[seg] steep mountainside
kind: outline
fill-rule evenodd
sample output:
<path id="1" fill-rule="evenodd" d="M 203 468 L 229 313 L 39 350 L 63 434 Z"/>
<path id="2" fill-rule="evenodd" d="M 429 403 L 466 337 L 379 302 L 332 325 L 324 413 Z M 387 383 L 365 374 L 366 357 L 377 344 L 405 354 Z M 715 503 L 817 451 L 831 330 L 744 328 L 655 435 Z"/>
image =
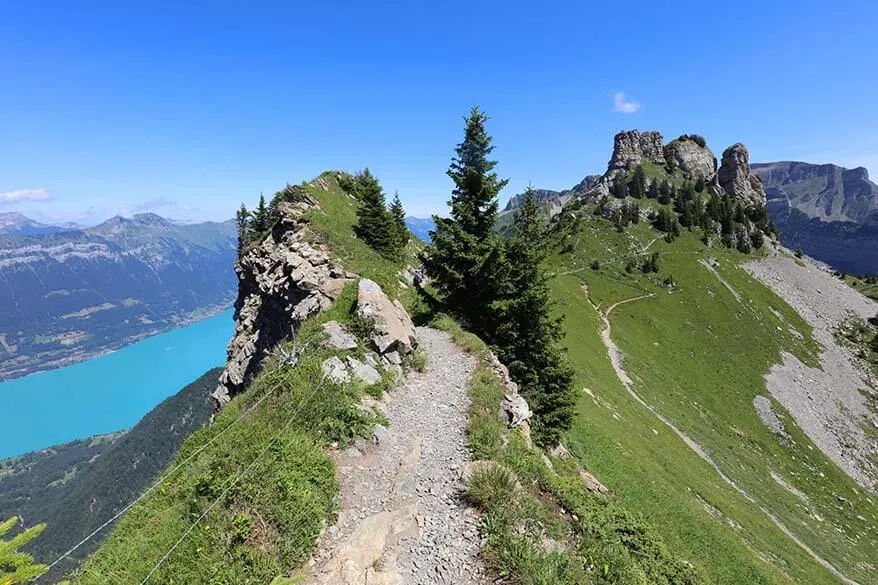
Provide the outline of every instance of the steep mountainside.
<path id="1" fill-rule="evenodd" d="M 92 355 L 226 308 L 234 298 L 235 280 L 232 268 L 236 252 L 236 234 L 233 222 L 179 225 L 152 214 L 142 214 L 130 219 L 116 217 L 94 228 L 30 236 L 0 236 L 0 378 L 9 378 L 87 358 Z"/>
<path id="2" fill-rule="evenodd" d="M 28 550 L 41 559 L 54 560 L 123 508 L 147 488 L 159 472 L 165 469 L 185 438 L 208 421 L 213 410 L 208 394 L 216 385 L 221 370 L 213 369 L 159 404 L 136 425 L 126 432 L 78 441 L 25 455 L 0 462 L 0 517 L 20 516 L 29 526 L 44 522 L 49 525 L 41 537 L 30 543 Z M 106 538 L 108 531 L 102 531 L 46 577 L 48 583 L 75 568 L 81 559 L 96 548 Z"/>
<path id="3" fill-rule="evenodd" d="M 840 270 L 862 275 L 878 273 L 878 185 L 871 181 L 865 168 L 848 169 L 834 165 L 784 161 L 780 162 L 753 164 L 753 171 L 761 177 L 765 185 L 770 215 L 780 231 L 782 241 L 788 248 L 801 249 L 809 255 Z"/>

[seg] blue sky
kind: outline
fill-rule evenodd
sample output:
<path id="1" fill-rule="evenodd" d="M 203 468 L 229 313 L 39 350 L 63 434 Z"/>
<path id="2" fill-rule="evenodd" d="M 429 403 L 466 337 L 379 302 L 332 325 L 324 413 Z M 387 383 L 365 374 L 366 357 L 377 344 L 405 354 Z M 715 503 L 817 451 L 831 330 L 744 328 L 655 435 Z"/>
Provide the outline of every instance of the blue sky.
<path id="1" fill-rule="evenodd" d="M 684 133 L 702 133 L 716 152 L 739 140 L 749 146 L 753 160 L 795 159 L 866 167 L 878 174 L 877 6 L 872 2 L 568 2 L 359 2 L 45 2 L 3 2 L 0 16 L 0 211 L 20 211 L 41 219 L 94 222 L 120 212 L 152 211 L 180 219 L 225 219 L 241 204 L 332 167 L 353 170 L 369 165 L 390 194 L 397 189 L 411 215 L 443 211 L 451 187 L 444 173 L 470 104 L 478 104 L 489 113 L 500 173 L 511 179 L 502 201 L 527 185 L 562 189 L 606 168 L 614 133 L 623 129 L 657 129 L 669 138 Z"/>

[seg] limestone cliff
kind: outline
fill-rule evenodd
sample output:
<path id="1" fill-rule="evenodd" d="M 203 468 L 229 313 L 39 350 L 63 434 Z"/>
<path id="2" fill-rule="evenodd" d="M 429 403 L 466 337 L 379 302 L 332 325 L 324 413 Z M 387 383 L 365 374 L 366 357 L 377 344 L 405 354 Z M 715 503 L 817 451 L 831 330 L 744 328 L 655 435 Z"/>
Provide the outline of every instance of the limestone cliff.
<path id="1" fill-rule="evenodd" d="M 236 331 L 228 346 L 228 358 L 217 388 L 212 395 L 217 407 L 223 406 L 255 376 L 271 348 L 283 339 L 291 337 L 304 321 L 329 306 L 347 283 L 357 275 L 344 271 L 339 262 L 330 256 L 323 246 L 316 244 L 308 225 L 308 213 L 320 209 L 317 201 L 301 189 L 293 202 L 282 202 L 278 205 L 279 219 L 265 237 L 244 250 L 235 268 L 239 284 L 235 310 Z"/>

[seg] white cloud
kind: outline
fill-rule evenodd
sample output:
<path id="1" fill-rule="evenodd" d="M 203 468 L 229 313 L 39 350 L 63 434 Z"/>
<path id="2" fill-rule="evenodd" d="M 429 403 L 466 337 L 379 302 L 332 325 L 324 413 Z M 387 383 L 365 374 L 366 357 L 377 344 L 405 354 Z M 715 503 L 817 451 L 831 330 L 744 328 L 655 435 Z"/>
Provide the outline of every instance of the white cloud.
<path id="1" fill-rule="evenodd" d="M 7 204 L 13 204 L 21 202 L 39 202 L 51 200 L 53 198 L 51 193 L 45 189 L 24 189 L 0 193 L 0 205 Z"/>
<path id="2" fill-rule="evenodd" d="M 618 113 L 635 113 L 641 108 L 641 104 L 632 100 L 627 100 L 623 91 L 617 91 L 614 96 L 614 111 Z"/>

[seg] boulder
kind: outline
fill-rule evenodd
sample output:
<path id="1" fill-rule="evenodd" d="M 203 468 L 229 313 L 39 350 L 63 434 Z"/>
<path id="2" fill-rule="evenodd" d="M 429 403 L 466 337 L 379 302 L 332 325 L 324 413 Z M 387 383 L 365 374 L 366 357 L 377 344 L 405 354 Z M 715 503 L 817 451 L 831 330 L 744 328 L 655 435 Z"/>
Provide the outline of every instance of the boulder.
<path id="1" fill-rule="evenodd" d="M 350 375 L 344 363 L 338 356 L 333 356 L 323 361 L 322 366 L 322 370 L 324 378 L 338 384 L 344 384 L 350 382 Z"/>
<path id="2" fill-rule="evenodd" d="M 368 279 L 361 279 L 359 283 L 356 313 L 360 318 L 371 320 L 376 328 L 371 340 L 377 350 L 381 354 L 396 351 L 406 354 L 411 352 L 417 345 L 417 340 L 415 328 L 409 316 L 398 300 L 391 301 L 377 283 Z"/>
<path id="3" fill-rule="evenodd" d="M 718 180 L 720 185 L 730 196 L 751 203 L 766 204 L 766 198 L 762 180 L 756 175 L 751 173 L 748 150 L 743 144 L 738 143 L 729 147 L 723 152 L 721 165 L 718 171 Z"/>
<path id="4" fill-rule="evenodd" d="M 352 350 L 358 347 L 356 339 L 352 334 L 345 330 L 341 324 L 334 320 L 328 322 L 323 325 L 323 329 L 327 337 L 322 344 L 325 348 L 337 350 Z"/>
<path id="5" fill-rule="evenodd" d="M 349 368 L 353 375 L 354 379 L 369 385 L 376 383 L 381 380 L 381 374 L 374 367 L 359 360 L 353 357 L 348 357 L 346 361 Z"/>
<path id="6" fill-rule="evenodd" d="M 519 426 L 530 418 L 533 414 L 526 400 L 518 394 L 510 394 L 506 393 L 501 403 L 501 416 L 508 426 L 513 428 Z"/>

